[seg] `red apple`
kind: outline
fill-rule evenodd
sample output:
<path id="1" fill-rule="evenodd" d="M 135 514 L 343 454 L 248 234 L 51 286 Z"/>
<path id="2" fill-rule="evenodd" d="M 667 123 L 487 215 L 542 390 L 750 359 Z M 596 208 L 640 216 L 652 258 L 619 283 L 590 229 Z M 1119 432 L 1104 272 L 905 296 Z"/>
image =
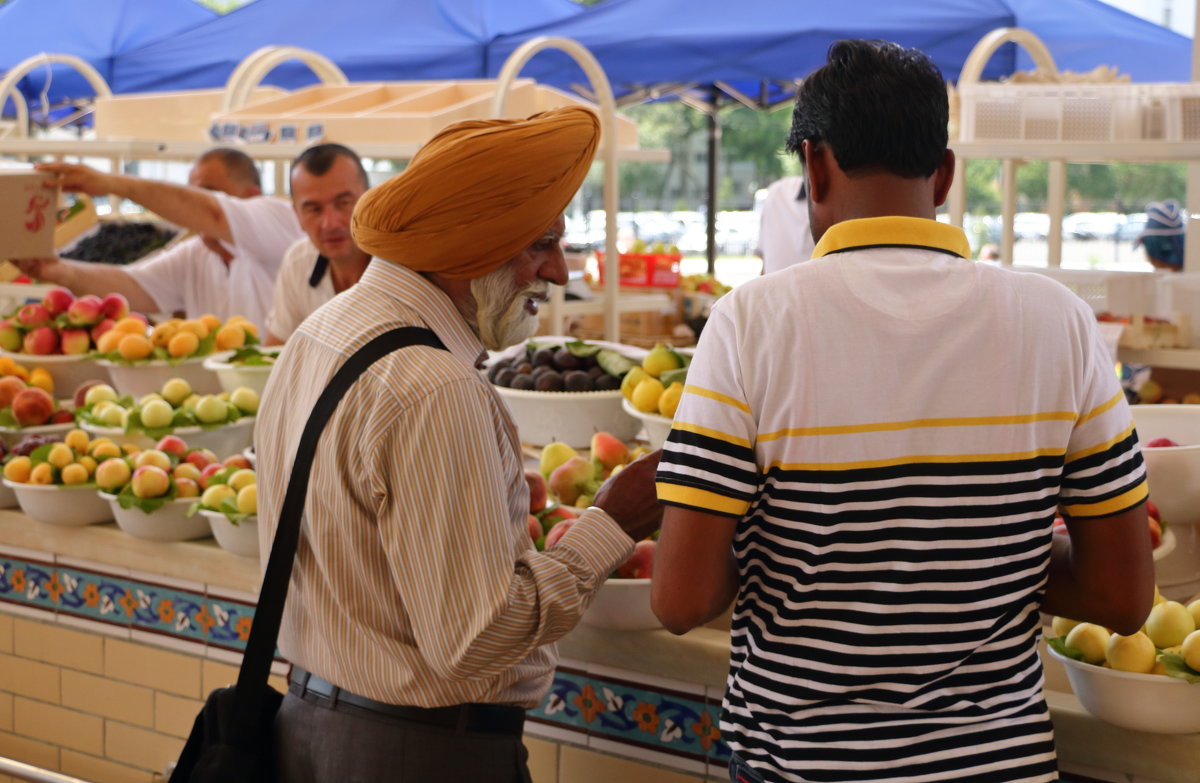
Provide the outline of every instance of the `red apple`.
<path id="1" fill-rule="evenodd" d="M 566 505 L 574 505 L 579 496 L 587 493 L 589 484 L 595 481 L 595 474 L 594 469 L 590 461 L 580 456 L 576 456 L 569 459 L 551 473 L 548 484 L 560 502 Z"/>
<path id="2" fill-rule="evenodd" d="M 181 458 L 185 457 L 187 453 L 187 445 L 183 439 L 174 435 L 169 435 L 164 437 L 157 443 L 155 448 L 161 451 L 176 455 Z"/>
<path id="3" fill-rule="evenodd" d="M 564 506 L 559 506 L 552 511 L 545 513 L 541 516 L 541 520 L 544 531 L 548 532 L 551 528 L 559 522 L 565 520 L 573 520 L 577 518 L 577 514 Z"/>
<path id="4" fill-rule="evenodd" d="M 191 451 L 184 457 L 184 461 L 192 464 L 201 470 L 212 464 L 219 464 L 214 453 L 207 449 L 196 449 Z"/>
<path id="5" fill-rule="evenodd" d="M 547 504 L 547 489 L 545 481 L 539 472 L 531 470 L 527 470 L 524 474 L 525 479 L 528 484 L 530 497 L 529 510 L 531 514 L 536 513 L 544 509 Z"/>
<path id="6" fill-rule="evenodd" d="M 0 321 L 0 349 L 12 352 L 19 352 L 22 347 L 23 337 L 22 333 L 17 327 L 13 319 L 4 319 Z"/>
<path id="7" fill-rule="evenodd" d="M 1146 509 L 1148 517 L 1161 522 L 1161 515 L 1156 505 L 1152 501 L 1146 500 Z"/>
<path id="8" fill-rule="evenodd" d="M 1145 447 L 1150 448 L 1173 447 L 1181 445 L 1169 438 L 1163 437 L 1158 437 L 1146 442 Z"/>
<path id="9" fill-rule="evenodd" d="M 636 543 L 633 552 L 628 559 L 617 568 L 616 573 L 617 578 L 650 578 L 653 570 L 653 558 L 656 545 L 655 541 L 646 539 Z"/>
<path id="10" fill-rule="evenodd" d="M 546 534 L 545 545 L 545 550 L 550 550 L 574 524 L 576 520 L 570 519 L 565 519 L 556 523 Z"/>
<path id="11" fill-rule="evenodd" d="M 68 290 L 64 288 L 55 288 L 50 291 L 43 297 L 42 304 L 51 316 L 55 316 L 66 311 L 75 300 L 74 295 Z"/>
<path id="12" fill-rule="evenodd" d="M 617 466 L 625 464 L 628 459 L 628 449 L 625 443 L 607 432 L 596 432 L 593 436 L 590 443 L 590 452 L 593 459 L 600 463 L 603 468 L 610 471 Z"/>
<path id="13" fill-rule="evenodd" d="M 541 523 L 537 518 L 530 513 L 527 517 L 528 531 L 533 541 L 537 541 L 543 534 Z"/>
<path id="14" fill-rule="evenodd" d="M 104 297 L 101 303 L 101 311 L 103 316 L 109 319 L 118 320 L 128 315 L 130 311 L 129 304 L 126 298 L 121 293 L 111 293 Z"/>
<path id="15" fill-rule="evenodd" d="M 29 328 L 42 326 L 50 323 L 52 319 L 50 314 L 44 305 L 33 303 L 23 305 L 18 312 L 17 317 L 18 322 L 23 326 Z"/>
<path id="16" fill-rule="evenodd" d="M 74 421 L 74 414 L 72 411 L 64 409 L 59 409 L 52 414 L 48 422 L 50 424 L 54 424 L 69 423 Z"/>
<path id="17" fill-rule="evenodd" d="M 217 473 L 223 470 L 225 466 L 214 462 L 201 469 L 201 475 L 198 483 L 202 489 L 207 489 L 209 485 L 209 479 Z"/>
<path id="18" fill-rule="evenodd" d="M 53 327 L 41 326 L 33 329 L 24 336 L 23 348 L 26 353 L 37 355 L 49 355 L 55 353 L 58 349 L 58 334 Z"/>
<path id="19" fill-rule="evenodd" d="M 98 343 L 101 337 L 115 326 L 116 320 L 109 318 L 105 318 L 91 328 L 90 333 L 91 338 L 94 343 Z"/>
<path id="20" fill-rule="evenodd" d="M 152 465 L 143 465 L 133 472 L 131 481 L 133 494 L 140 498 L 148 498 L 159 497 L 169 492 L 170 484 L 169 476 L 162 468 Z"/>
<path id="21" fill-rule="evenodd" d="M 94 295 L 86 295 L 76 300 L 67 310 L 67 320 L 70 325 L 82 327 L 90 327 L 100 322 L 103 318 L 100 298 Z"/>
<path id="22" fill-rule="evenodd" d="M 72 355 L 76 355 L 88 353 L 91 348 L 91 342 L 89 333 L 84 329 L 64 329 L 61 334 L 61 350 L 63 354 Z"/>
<path id="23" fill-rule="evenodd" d="M 86 396 L 89 389 L 95 386 L 104 384 L 104 381 L 96 380 L 90 380 L 82 383 L 76 388 L 72 396 L 72 400 L 74 407 L 78 408 L 86 405 Z"/>

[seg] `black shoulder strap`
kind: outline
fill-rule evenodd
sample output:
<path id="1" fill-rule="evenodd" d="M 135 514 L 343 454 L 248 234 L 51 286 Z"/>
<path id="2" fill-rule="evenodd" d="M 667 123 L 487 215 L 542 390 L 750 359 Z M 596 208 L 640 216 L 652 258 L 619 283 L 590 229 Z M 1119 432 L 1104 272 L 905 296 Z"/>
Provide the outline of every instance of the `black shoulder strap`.
<path id="1" fill-rule="evenodd" d="M 353 354 L 336 372 L 316 402 L 301 436 L 292 468 L 237 683 L 234 737 L 254 740 L 278 635 L 298 541 L 312 463 L 318 441 L 331 415 L 346 392 L 363 372 L 378 359 L 401 348 L 417 345 L 446 349 L 432 330 L 418 327 L 401 327 L 376 336 Z M 270 742 L 270 737 L 258 739 Z"/>

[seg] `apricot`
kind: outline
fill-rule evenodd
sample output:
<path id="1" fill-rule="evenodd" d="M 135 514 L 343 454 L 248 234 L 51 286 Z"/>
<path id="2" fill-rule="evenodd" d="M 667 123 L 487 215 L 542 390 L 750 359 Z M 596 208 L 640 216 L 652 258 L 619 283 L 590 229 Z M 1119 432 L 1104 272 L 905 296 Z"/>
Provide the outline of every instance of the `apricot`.
<path id="1" fill-rule="evenodd" d="M 154 347 L 148 338 L 140 334 L 129 333 L 122 336 L 118 345 L 118 350 L 122 358 L 132 361 L 144 359 L 152 353 Z"/>
<path id="2" fill-rule="evenodd" d="M 82 454 L 86 454 L 88 450 L 89 442 L 88 434 L 82 429 L 72 429 L 64 437 L 64 444 L 76 452 Z"/>
<path id="3" fill-rule="evenodd" d="M 117 321 L 111 330 L 127 334 L 137 334 L 145 337 L 147 330 L 147 323 L 138 317 L 128 316 Z"/>
<path id="4" fill-rule="evenodd" d="M 215 346 L 218 351 L 231 350 L 240 348 L 245 344 L 247 332 L 241 324 L 230 324 L 222 327 L 216 334 L 215 339 Z"/>
<path id="5" fill-rule="evenodd" d="M 89 477 L 88 471 L 83 465 L 76 463 L 72 463 L 61 469 L 61 480 L 64 485 L 73 485 L 86 483 Z"/>
<path id="6" fill-rule="evenodd" d="M 4 465 L 3 474 L 4 478 L 17 483 L 25 483 L 29 482 L 32 465 L 30 458 L 27 456 L 17 456 Z"/>
<path id="7" fill-rule="evenodd" d="M 47 462 L 36 464 L 31 470 L 28 483 L 39 485 L 48 485 L 53 483 L 53 467 Z"/>
<path id="8" fill-rule="evenodd" d="M 47 370 L 39 367 L 32 370 L 30 374 L 29 383 L 30 385 L 41 389 L 52 395 L 54 392 L 54 382 L 53 378 Z"/>
<path id="9" fill-rule="evenodd" d="M 107 354 L 118 350 L 118 347 L 122 339 L 130 333 L 119 331 L 114 327 L 100 336 L 97 342 L 97 348 L 98 352 Z"/>
<path id="10" fill-rule="evenodd" d="M 178 326 L 170 322 L 164 322 L 154 327 L 150 335 L 150 340 L 154 346 L 159 347 L 167 348 L 170 340 L 178 334 Z"/>
<path id="11" fill-rule="evenodd" d="M 186 320 L 179 324 L 179 332 L 189 332 L 195 335 L 198 340 L 207 337 L 210 330 L 205 324 L 197 320 Z"/>
<path id="12" fill-rule="evenodd" d="M 216 316 L 210 313 L 200 316 L 197 320 L 207 327 L 210 333 L 221 328 L 222 324 L 221 320 Z"/>
<path id="13" fill-rule="evenodd" d="M 200 339 L 195 333 L 188 331 L 181 331 L 170 339 L 167 349 L 170 356 L 174 358 L 183 358 L 195 353 L 199 346 Z"/>
<path id="14" fill-rule="evenodd" d="M 74 455 L 71 449 L 63 443 L 57 443 L 52 446 L 45 460 L 55 467 L 61 469 L 74 462 Z"/>

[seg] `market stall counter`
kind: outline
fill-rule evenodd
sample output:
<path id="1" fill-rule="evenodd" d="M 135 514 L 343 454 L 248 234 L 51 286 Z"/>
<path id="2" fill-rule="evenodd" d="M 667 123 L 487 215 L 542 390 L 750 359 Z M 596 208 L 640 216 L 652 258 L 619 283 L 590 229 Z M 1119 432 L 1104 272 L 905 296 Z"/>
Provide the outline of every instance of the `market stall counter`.
<path id="1" fill-rule="evenodd" d="M 112 524 L 65 528 L 36 523 L 17 510 L 0 511 L 0 755 L 89 780 L 152 783 L 176 757 L 206 692 L 232 682 L 252 621 L 259 576 L 258 561 L 221 550 L 213 540 L 162 543 L 132 538 Z M 718 723 L 728 655 L 729 633 L 719 621 L 678 638 L 664 630 L 617 631 L 580 624 L 559 643 L 561 661 L 548 695 L 528 715 L 526 734 L 534 783 L 587 783 L 605 781 L 676 783 L 727 779 L 728 748 L 720 741 Z M 1200 780 L 1200 734 L 1146 734 L 1113 727 L 1090 716 L 1073 696 L 1058 664 L 1047 664 L 1048 696 L 1063 771 L 1102 780 L 1177 783 Z M 272 685 L 282 690 L 287 663 L 278 661 Z"/>

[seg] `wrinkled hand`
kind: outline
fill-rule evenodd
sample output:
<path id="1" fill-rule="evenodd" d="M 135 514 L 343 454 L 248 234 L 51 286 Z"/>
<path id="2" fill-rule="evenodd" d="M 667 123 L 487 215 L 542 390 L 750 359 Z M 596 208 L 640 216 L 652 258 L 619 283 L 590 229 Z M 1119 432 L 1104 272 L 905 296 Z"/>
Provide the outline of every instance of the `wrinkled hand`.
<path id="1" fill-rule="evenodd" d="M 648 536 L 660 527 L 663 513 L 663 506 L 658 502 L 655 484 L 655 476 L 661 454 L 661 449 L 645 455 L 626 466 L 604 483 L 597 493 L 593 504 L 604 510 L 636 541 Z"/>
<path id="2" fill-rule="evenodd" d="M 56 175 L 46 183 L 46 187 L 61 187 L 64 192 L 80 192 L 93 196 L 105 196 L 111 192 L 111 179 L 108 175 L 84 165 L 63 163 L 42 163 L 35 166 L 37 170 Z"/>
<path id="3" fill-rule="evenodd" d="M 10 259 L 8 260 L 24 274 L 36 280 L 56 282 L 56 272 L 60 266 L 60 260 L 56 257 L 49 257 L 45 258 Z"/>

